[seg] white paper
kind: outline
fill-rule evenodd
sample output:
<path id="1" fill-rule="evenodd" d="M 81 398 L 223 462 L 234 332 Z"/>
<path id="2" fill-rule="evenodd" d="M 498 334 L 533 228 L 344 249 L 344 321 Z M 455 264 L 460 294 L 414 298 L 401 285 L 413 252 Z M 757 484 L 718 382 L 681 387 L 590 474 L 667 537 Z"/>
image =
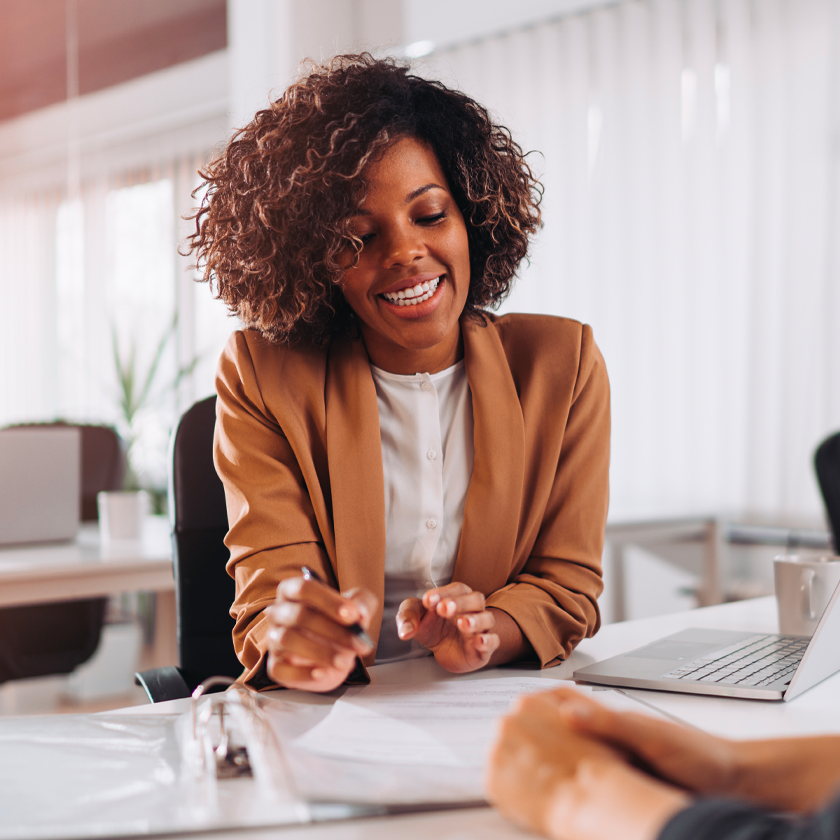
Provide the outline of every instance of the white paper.
<path id="1" fill-rule="evenodd" d="M 422 685 L 388 686 L 368 686 L 350 689 L 336 702 L 328 716 L 305 734 L 294 741 L 294 745 L 317 754 L 360 761 L 381 763 L 470 767 L 482 766 L 494 738 L 496 720 L 509 710 L 512 700 L 520 694 L 547 690 L 559 686 L 562 681 L 537 678 L 508 677 L 500 679 L 444 681 Z"/>

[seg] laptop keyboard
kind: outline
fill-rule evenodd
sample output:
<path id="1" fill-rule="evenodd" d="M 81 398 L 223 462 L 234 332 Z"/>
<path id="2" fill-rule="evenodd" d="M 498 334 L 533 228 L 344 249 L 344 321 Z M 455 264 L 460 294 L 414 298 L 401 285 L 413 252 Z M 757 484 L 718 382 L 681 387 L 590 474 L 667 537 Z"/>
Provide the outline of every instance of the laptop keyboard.
<path id="1" fill-rule="evenodd" d="M 806 638 L 771 635 L 756 635 L 728 647 L 719 649 L 711 656 L 697 659 L 666 674 L 662 678 L 689 680 L 710 683 L 722 683 L 749 686 L 764 686 L 793 675 L 810 641 Z"/>

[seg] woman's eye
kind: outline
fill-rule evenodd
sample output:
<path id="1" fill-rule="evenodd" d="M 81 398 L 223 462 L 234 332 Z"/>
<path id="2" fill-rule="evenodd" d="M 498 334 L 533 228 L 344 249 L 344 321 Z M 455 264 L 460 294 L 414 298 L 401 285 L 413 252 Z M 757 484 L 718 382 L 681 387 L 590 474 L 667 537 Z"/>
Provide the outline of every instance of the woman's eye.
<path id="1" fill-rule="evenodd" d="M 435 214 L 418 218 L 418 223 L 426 225 L 434 224 L 441 221 L 445 218 L 446 214 L 444 211 L 439 213 Z"/>

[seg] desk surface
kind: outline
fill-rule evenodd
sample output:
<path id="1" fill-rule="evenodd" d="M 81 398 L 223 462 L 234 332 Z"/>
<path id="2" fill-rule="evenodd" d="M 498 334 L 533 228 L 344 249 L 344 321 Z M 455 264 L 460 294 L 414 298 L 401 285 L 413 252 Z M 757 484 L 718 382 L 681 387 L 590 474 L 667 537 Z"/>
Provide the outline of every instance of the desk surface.
<path id="1" fill-rule="evenodd" d="M 168 523 L 164 517 L 151 517 L 145 522 L 143 538 L 102 545 L 96 524 L 84 524 L 74 542 L 0 547 L 0 606 L 8 606 L 102 596 L 120 592 L 141 590 L 160 591 L 173 590 L 172 558 Z"/>
<path id="2" fill-rule="evenodd" d="M 777 632 L 775 599 L 763 598 L 658 617 L 607 625 L 592 639 L 584 640 L 566 663 L 543 671 L 505 668 L 459 676 L 446 673 L 431 658 L 372 667 L 371 677 L 374 684 L 419 683 L 442 679 L 476 680 L 500 677 L 507 673 L 549 679 L 571 679 L 572 671 L 592 662 L 630 650 L 687 627 L 715 627 L 763 632 Z M 645 706 L 693 726 L 735 737 L 754 737 L 840 731 L 840 717 L 835 713 L 840 695 L 840 674 L 836 674 L 789 703 L 692 696 L 640 690 L 624 690 L 625 694 L 639 703 L 642 712 Z M 366 820 L 248 833 L 248 838 L 294 840 L 387 840 L 433 836 L 438 840 L 465 840 L 477 837 L 487 840 L 534 837 L 513 827 L 488 808 Z M 187 710 L 189 701 L 182 700 L 120 711 L 171 713 Z M 289 691 L 277 694 L 287 701 L 330 704 L 335 696 L 320 697 Z"/>

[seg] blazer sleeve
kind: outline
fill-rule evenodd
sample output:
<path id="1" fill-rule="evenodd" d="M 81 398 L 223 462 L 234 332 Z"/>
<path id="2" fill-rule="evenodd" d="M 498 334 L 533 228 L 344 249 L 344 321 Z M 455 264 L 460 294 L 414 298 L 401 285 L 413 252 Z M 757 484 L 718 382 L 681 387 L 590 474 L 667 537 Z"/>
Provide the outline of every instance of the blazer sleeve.
<path id="1" fill-rule="evenodd" d="M 591 328 L 582 326 L 578 372 L 554 474 L 537 537 L 523 566 L 504 587 L 487 597 L 487 606 L 503 610 L 514 619 L 532 646 L 543 668 L 555 665 L 568 656 L 581 639 L 594 635 L 601 623 L 597 600 L 603 588 L 601 563 L 609 498 L 610 413 L 609 385 L 605 363 L 593 339 Z"/>
<path id="2" fill-rule="evenodd" d="M 268 627 L 264 609 L 274 601 L 277 584 L 286 577 L 298 575 L 303 564 L 318 571 L 326 581 L 333 577 L 302 471 L 292 445 L 278 422 L 264 403 L 249 346 L 243 333 L 237 332 L 231 338 L 220 360 L 216 382 L 218 398 L 214 451 L 216 469 L 225 487 L 229 529 L 225 542 L 231 553 L 227 569 L 235 581 L 236 595 L 230 611 L 235 623 L 233 638 L 235 650 L 245 669 L 242 679 L 254 688 L 264 688 L 273 685 L 264 673 Z"/>

